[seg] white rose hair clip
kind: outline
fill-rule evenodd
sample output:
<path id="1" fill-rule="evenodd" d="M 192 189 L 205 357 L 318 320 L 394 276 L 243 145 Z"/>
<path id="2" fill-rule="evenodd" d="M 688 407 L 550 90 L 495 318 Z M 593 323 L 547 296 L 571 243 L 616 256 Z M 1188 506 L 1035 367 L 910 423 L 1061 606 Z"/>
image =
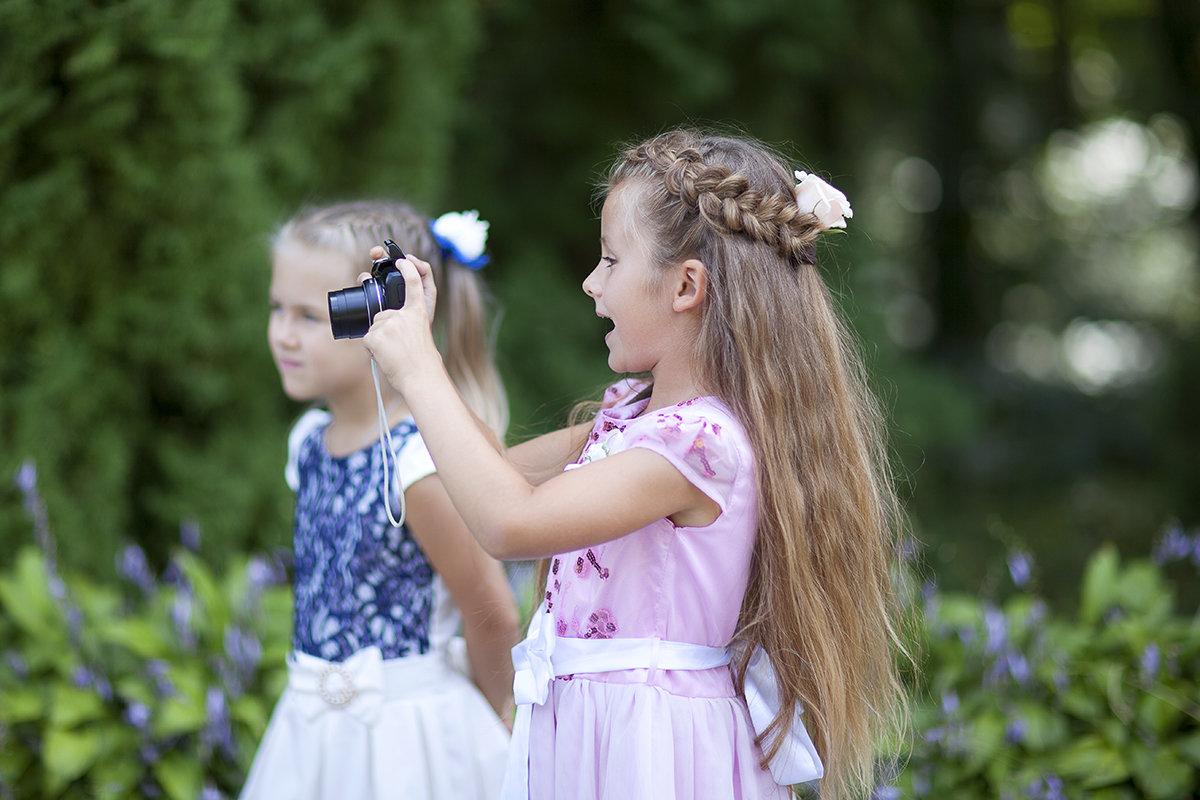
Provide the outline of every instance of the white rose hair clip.
<path id="1" fill-rule="evenodd" d="M 439 217 L 431 223 L 431 230 L 434 237 L 446 253 L 451 255 L 469 269 L 478 270 L 488 263 L 489 258 L 485 253 L 489 222 L 479 219 L 479 212 L 475 210 L 461 212 L 449 212 Z"/>
<path id="2" fill-rule="evenodd" d="M 819 177 L 801 170 L 795 170 L 794 175 L 797 181 L 794 191 L 797 204 L 801 210 L 816 217 L 822 230 L 846 227 L 846 220 L 854 216 L 849 202 L 843 193 Z"/>

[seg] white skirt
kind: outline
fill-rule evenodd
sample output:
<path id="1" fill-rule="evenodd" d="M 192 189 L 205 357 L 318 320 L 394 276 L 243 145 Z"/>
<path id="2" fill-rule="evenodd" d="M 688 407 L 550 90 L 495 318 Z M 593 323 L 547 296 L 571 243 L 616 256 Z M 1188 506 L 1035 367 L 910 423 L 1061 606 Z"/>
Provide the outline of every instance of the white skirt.
<path id="1" fill-rule="evenodd" d="M 289 681 L 275 709 L 240 797 L 244 800 L 376 800 L 383 798 L 422 800 L 497 798 L 502 787 L 509 733 L 480 692 L 445 652 L 385 661 L 373 646 L 338 664 L 297 652 L 288 656 Z"/>

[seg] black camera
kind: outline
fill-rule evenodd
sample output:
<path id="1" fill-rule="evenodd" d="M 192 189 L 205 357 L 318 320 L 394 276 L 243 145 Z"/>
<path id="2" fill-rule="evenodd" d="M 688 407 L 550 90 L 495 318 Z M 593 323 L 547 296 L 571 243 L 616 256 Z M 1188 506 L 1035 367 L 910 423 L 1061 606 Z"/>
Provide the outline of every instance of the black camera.
<path id="1" fill-rule="evenodd" d="M 372 277 L 363 281 L 361 287 L 353 287 L 329 292 L 328 299 L 331 329 L 335 339 L 363 337 L 369 329 L 377 313 L 382 310 L 403 308 L 405 300 L 405 279 L 396 266 L 396 261 L 406 256 L 394 241 L 389 239 L 384 242 L 389 256 L 373 260 L 370 272 Z"/>

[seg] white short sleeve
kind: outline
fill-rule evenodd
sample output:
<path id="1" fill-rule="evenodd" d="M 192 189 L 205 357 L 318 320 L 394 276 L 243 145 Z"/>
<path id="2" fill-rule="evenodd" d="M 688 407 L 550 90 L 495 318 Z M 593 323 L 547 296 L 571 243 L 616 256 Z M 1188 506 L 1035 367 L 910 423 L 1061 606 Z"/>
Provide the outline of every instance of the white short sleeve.
<path id="1" fill-rule="evenodd" d="M 288 437 L 288 457 L 285 473 L 286 482 L 293 492 L 297 491 L 299 487 L 299 476 L 298 465 L 300 448 L 304 440 L 316 430 L 327 426 L 331 420 L 331 415 L 323 409 L 310 409 L 295 423 Z"/>
<path id="2" fill-rule="evenodd" d="M 400 480 L 401 487 L 405 489 L 425 477 L 436 472 L 436 467 L 419 431 L 408 437 L 396 453 L 396 470 Z"/>

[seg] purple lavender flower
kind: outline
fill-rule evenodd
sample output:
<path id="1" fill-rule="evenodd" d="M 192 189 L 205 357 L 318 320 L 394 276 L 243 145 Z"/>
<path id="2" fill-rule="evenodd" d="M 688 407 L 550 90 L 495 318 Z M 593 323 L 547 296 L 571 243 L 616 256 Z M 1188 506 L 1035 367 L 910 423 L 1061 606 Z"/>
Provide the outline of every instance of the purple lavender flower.
<path id="1" fill-rule="evenodd" d="M 984 623 L 986 635 L 985 651 L 990 654 L 998 653 L 1004 648 L 1008 640 L 1008 632 L 1007 621 L 1003 613 L 994 607 L 988 606 L 984 614 Z"/>
<path id="2" fill-rule="evenodd" d="M 119 574 L 132 582 L 146 595 L 151 595 L 156 585 L 143 549 L 135 544 L 130 544 L 123 549 L 118 557 L 116 566 Z"/>
<path id="3" fill-rule="evenodd" d="M 1144 678 L 1152 678 L 1158 674 L 1161 664 L 1161 653 L 1156 643 L 1152 642 L 1146 646 L 1141 657 L 1140 662 L 1141 671 Z"/>
<path id="4" fill-rule="evenodd" d="M 37 474 L 36 465 L 33 459 L 26 459 L 17 470 L 14 476 L 14 482 L 17 487 L 23 494 L 27 496 L 36 491 L 37 481 Z"/>
<path id="5" fill-rule="evenodd" d="M 38 491 L 36 463 L 32 459 L 26 459 L 19 468 L 14 477 L 14 482 L 23 496 L 23 507 L 27 515 L 34 525 L 34 533 L 48 564 L 47 573 L 53 573 L 56 556 L 55 546 L 50 529 L 45 504 Z"/>
<path id="6" fill-rule="evenodd" d="M 1005 739 L 1008 744 L 1019 744 L 1024 741 L 1026 727 L 1022 720 L 1014 718 L 1010 720 L 1006 729 Z"/>
<path id="7" fill-rule="evenodd" d="M 950 715 L 954 713 L 958 710 L 960 704 L 958 694 L 952 690 L 943 693 L 941 700 L 942 709 L 945 714 Z"/>
<path id="8" fill-rule="evenodd" d="M 1030 581 L 1032 574 L 1032 559 L 1028 553 L 1021 551 L 1015 551 L 1009 554 L 1007 561 L 1010 574 L 1015 585 L 1020 588 L 1024 588 Z"/>
<path id="9" fill-rule="evenodd" d="M 88 688 L 93 686 L 96 680 L 96 676 L 94 672 L 86 666 L 81 665 L 76 668 L 72 674 L 71 682 L 77 688 Z"/>
<path id="10" fill-rule="evenodd" d="M 148 706 L 135 700 L 130 702 L 127 706 L 123 714 L 123 718 L 138 731 L 146 732 L 148 728 L 151 716 L 151 712 Z"/>
<path id="11" fill-rule="evenodd" d="M 187 647 L 192 647 L 196 644 L 195 634 L 191 626 L 191 621 L 194 603 L 190 586 L 183 582 L 177 590 L 171 609 L 171 619 L 177 635 L 182 643 Z"/>
<path id="12" fill-rule="evenodd" d="M 10 650 L 5 653 L 4 659 L 6 663 L 17 678 L 23 680 L 28 677 L 28 664 L 24 657 L 17 651 Z"/>
<path id="13" fill-rule="evenodd" d="M 211 782 L 206 782 L 203 787 L 200 795 L 199 796 L 199 800 L 223 800 L 224 796 Z"/>
<path id="14" fill-rule="evenodd" d="M 226 628 L 224 639 L 225 651 L 236 670 L 244 677 L 252 676 L 261 661 L 262 655 L 262 648 L 261 643 L 255 635 L 237 626 L 231 626 Z"/>
<path id="15" fill-rule="evenodd" d="M 872 794 L 872 800 L 899 800 L 900 796 L 900 791 L 897 787 L 891 786 L 880 786 L 875 788 Z"/>
<path id="16" fill-rule="evenodd" d="M 144 666 L 146 673 L 151 679 L 157 698 L 162 699 L 172 697 L 177 693 L 174 685 L 169 678 L 170 666 L 166 661 L 159 659 L 147 660 Z"/>
<path id="17" fill-rule="evenodd" d="M 206 708 L 208 723 L 201 735 L 202 740 L 209 748 L 222 750 L 225 754 L 231 757 L 236 756 L 236 746 L 233 739 L 232 724 L 229 706 L 223 690 L 216 686 L 209 686 L 206 697 Z"/>
<path id="18" fill-rule="evenodd" d="M 1171 561 L 1180 560 L 1190 555 L 1192 548 L 1192 542 L 1177 521 L 1172 523 L 1156 545 L 1152 553 L 1152 560 L 1157 566 L 1162 566 Z"/>
<path id="19" fill-rule="evenodd" d="M 159 761 L 161 757 L 161 748 L 153 739 L 149 739 L 144 740 L 139 749 L 139 757 L 142 763 L 148 765 L 153 764 Z"/>
<path id="20" fill-rule="evenodd" d="M 180 539 L 183 546 L 188 550 L 192 552 L 199 552 L 201 535 L 199 524 L 193 520 L 186 520 L 181 524 L 180 531 Z"/>
<path id="21" fill-rule="evenodd" d="M 1017 650 L 1010 650 L 1005 655 L 1005 661 L 1009 675 L 1019 684 L 1026 684 L 1032 675 L 1032 671 L 1025 656 Z"/>

